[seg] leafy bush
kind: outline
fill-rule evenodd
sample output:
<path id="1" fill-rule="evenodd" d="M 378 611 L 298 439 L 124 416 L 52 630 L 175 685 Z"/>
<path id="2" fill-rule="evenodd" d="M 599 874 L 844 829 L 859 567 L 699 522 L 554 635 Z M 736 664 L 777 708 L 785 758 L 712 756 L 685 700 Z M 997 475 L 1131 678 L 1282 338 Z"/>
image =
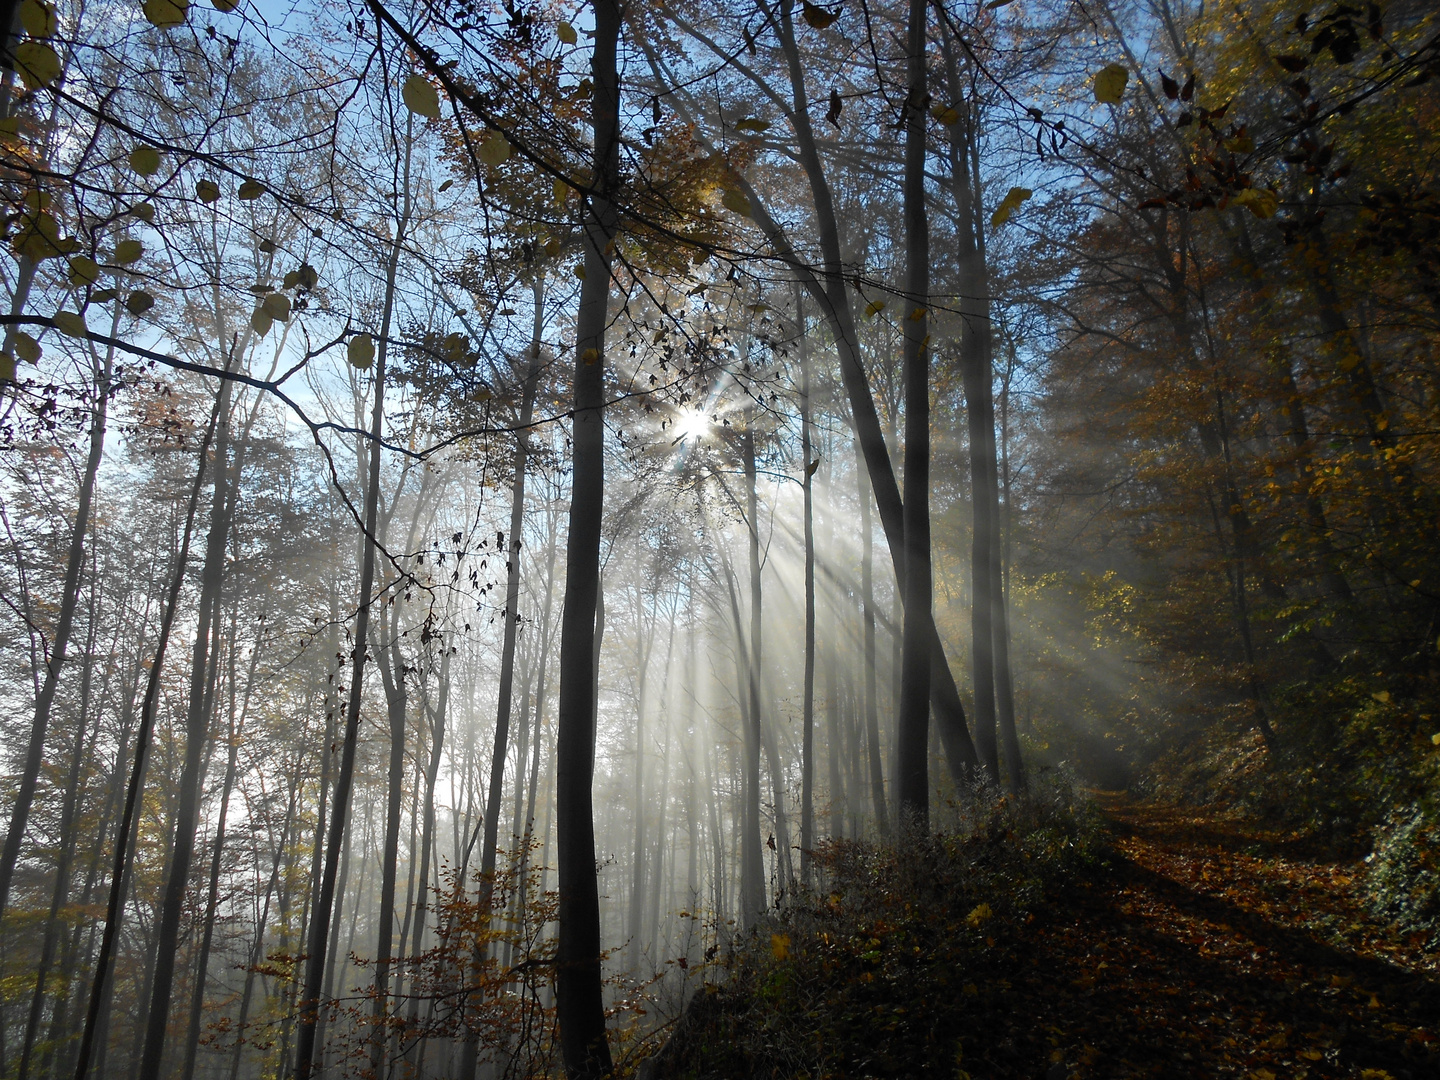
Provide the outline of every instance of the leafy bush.
<path id="1" fill-rule="evenodd" d="M 995 943 L 1052 889 L 1097 855 L 1098 818 L 1074 799 L 1068 786 L 1054 785 L 1021 800 L 984 798 L 982 813 L 973 798 L 950 809 L 958 820 L 980 819 L 976 827 L 903 838 L 900 842 L 839 841 L 828 844 L 815 859 L 821 884 L 736 941 L 726 958 L 727 977 L 693 999 L 669 1044 L 639 1074 L 648 1077 L 785 1076 L 789 1077 L 958 1076 L 961 1017 L 987 975 Z"/>

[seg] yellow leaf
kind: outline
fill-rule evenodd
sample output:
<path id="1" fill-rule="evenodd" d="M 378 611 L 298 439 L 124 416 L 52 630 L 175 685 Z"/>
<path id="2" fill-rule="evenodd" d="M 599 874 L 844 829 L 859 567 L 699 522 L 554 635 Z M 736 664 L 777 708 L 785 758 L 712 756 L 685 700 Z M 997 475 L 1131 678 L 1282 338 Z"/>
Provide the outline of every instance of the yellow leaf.
<path id="1" fill-rule="evenodd" d="M 155 303 L 155 297 L 143 290 L 135 290 L 126 298 L 125 305 L 131 314 L 138 317 L 153 307 Z"/>
<path id="2" fill-rule="evenodd" d="M 16 371 L 16 362 L 14 358 L 6 354 L 0 354 L 0 382 L 8 383 L 15 381 Z"/>
<path id="3" fill-rule="evenodd" d="M 133 239 L 120 240 L 116 245 L 114 255 L 115 262 L 120 265 L 128 265 L 137 261 L 143 256 L 144 248 L 141 241 Z"/>
<path id="4" fill-rule="evenodd" d="M 375 355 L 375 347 L 373 339 L 370 334 L 358 334 L 351 338 L 347 346 L 347 360 L 351 365 L 360 370 L 367 370 L 371 365 Z"/>
<path id="5" fill-rule="evenodd" d="M 573 269 L 573 273 L 576 278 L 583 281 L 587 276 L 587 272 L 583 263 L 578 263 Z"/>
<path id="6" fill-rule="evenodd" d="M 146 0 L 142 5 L 142 10 L 147 20 L 153 25 L 159 28 L 170 28 L 184 23 L 189 4 L 188 0 Z"/>
<path id="7" fill-rule="evenodd" d="M 556 178 L 553 183 L 552 188 L 552 193 L 555 203 L 564 204 L 568 197 L 570 187 L 566 181 L 560 178 Z"/>
<path id="8" fill-rule="evenodd" d="M 14 350 L 20 360 L 31 363 L 37 363 L 41 357 L 42 350 L 37 340 L 31 335 L 23 331 L 16 330 L 14 334 Z"/>
<path id="9" fill-rule="evenodd" d="M 813 476 L 818 469 L 821 463 L 821 458 L 817 457 L 806 466 L 806 476 Z"/>
<path id="10" fill-rule="evenodd" d="M 576 45 L 578 38 L 575 28 L 567 21 L 560 21 L 557 26 L 557 36 L 561 42 L 567 45 Z"/>
<path id="11" fill-rule="evenodd" d="M 1393 1077 L 1386 1070 L 1380 1069 L 1363 1069 L 1360 1074 L 1361 1080 L 1393 1080 Z"/>
<path id="12" fill-rule="evenodd" d="M 454 184 L 454 179 L 446 179 L 437 189 L 437 193 L 443 193 L 449 190 Z"/>
<path id="13" fill-rule="evenodd" d="M 726 190 L 722 197 L 722 205 L 727 209 L 737 214 L 749 218 L 752 213 L 751 203 L 745 194 L 737 190 Z"/>
<path id="14" fill-rule="evenodd" d="M 1013 2 L 1013 0 L 990 0 L 990 2 L 985 5 L 985 10 L 995 10 L 1004 7 Z"/>
<path id="15" fill-rule="evenodd" d="M 511 154 L 511 147 L 507 139 L 501 132 L 492 130 L 488 133 L 478 149 L 477 156 L 482 163 L 488 166 L 499 166 L 508 160 Z"/>
<path id="16" fill-rule="evenodd" d="M 771 949 L 774 959 L 782 961 L 788 959 L 790 955 L 790 939 L 788 935 L 776 934 L 771 934 Z"/>
<path id="17" fill-rule="evenodd" d="M 421 74 L 411 74 L 402 86 L 402 99 L 407 108 L 414 114 L 431 119 L 439 119 L 441 114 L 438 93 L 433 84 Z"/>
<path id="18" fill-rule="evenodd" d="M 1268 189 L 1247 188 L 1234 197 L 1233 202 L 1238 205 L 1248 208 L 1257 218 L 1267 219 L 1275 215 L 1278 209 L 1279 200 L 1278 195 L 1275 191 Z"/>
<path id="19" fill-rule="evenodd" d="M 864 312 L 864 316 L 869 319 L 882 311 L 886 305 L 886 301 L 882 300 L 875 300 L 866 305 Z"/>
<path id="20" fill-rule="evenodd" d="M 822 30 L 828 27 L 839 18 L 839 10 L 833 12 L 812 3 L 808 0 L 802 0 L 802 17 L 807 24 L 814 28 Z"/>
<path id="21" fill-rule="evenodd" d="M 967 923 L 972 927 L 977 928 L 987 921 L 994 915 L 988 903 L 981 903 L 974 908 L 967 917 Z"/>
<path id="22" fill-rule="evenodd" d="M 20 20 L 25 33 L 34 38 L 44 38 L 54 36 L 58 27 L 56 15 L 50 5 L 40 0 L 24 0 L 20 7 Z"/>
<path id="23" fill-rule="evenodd" d="M 130 208 L 129 213 L 133 216 L 149 224 L 154 222 L 156 211 L 154 204 L 147 202 L 142 202 Z"/>
<path id="24" fill-rule="evenodd" d="M 992 228 L 997 227 L 1005 223 L 1017 208 L 1032 196 L 1033 192 L 1029 189 L 1018 187 L 1012 187 L 992 214 L 990 221 Z"/>
<path id="25" fill-rule="evenodd" d="M 255 309 L 252 313 L 250 324 L 255 333 L 262 337 L 268 334 L 273 324 L 273 317 L 263 304 Z"/>
<path id="26" fill-rule="evenodd" d="M 262 303 L 263 310 L 275 320 L 286 321 L 290 315 L 290 305 L 289 298 L 282 293 L 275 292 L 267 295 Z"/>
<path id="27" fill-rule="evenodd" d="M 224 14 L 234 10 L 238 5 L 239 0 L 211 0 L 213 7 Z"/>
<path id="28" fill-rule="evenodd" d="M 946 105 L 942 103 L 932 107 L 931 114 L 935 120 L 945 126 L 953 126 L 960 118 L 960 113 L 953 105 Z"/>
<path id="29" fill-rule="evenodd" d="M 1096 76 L 1094 82 L 1094 93 L 1096 101 L 1103 104 L 1117 104 L 1122 100 L 1128 81 L 1128 69 L 1122 64 L 1112 63 L 1101 70 Z"/>
<path id="30" fill-rule="evenodd" d="M 81 313 L 67 311 L 59 311 L 53 317 L 52 322 L 55 328 L 64 335 L 80 338 L 85 338 L 88 334 L 88 328 Z"/>
<path id="31" fill-rule="evenodd" d="M 58 54 L 48 45 L 37 40 L 28 40 L 19 44 L 14 51 L 16 69 L 29 89 L 34 90 L 50 85 L 60 76 L 61 64 Z"/>
<path id="32" fill-rule="evenodd" d="M 1436 733 L 1431 736 L 1431 740 L 1433 745 L 1440 746 L 1440 733 Z"/>
<path id="33" fill-rule="evenodd" d="M 1388 691 L 1381 691 L 1372 694 L 1373 699 L 1383 704 L 1387 704 L 1390 702 L 1391 696 Z"/>
<path id="34" fill-rule="evenodd" d="M 771 126 L 768 122 L 757 118 L 746 118 L 740 120 L 735 123 L 734 127 L 739 131 L 759 133 L 763 132 Z"/>
<path id="35" fill-rule="evenodd" d="M 69 261 L 69 281 L 75 287 L 79 288 L 93 284 L 98 280 L 100 273 L 100 267 L 94 260 L 84 255 L 72 257 Z"/>
<path id="36" fill-rule="evenodd" d="M 202 203 L 210 203 L 216 201 L 222 196 L 217 184 L 207 179 L 202 179 L 196 183 L 196 195 Z"/>
<path id="37" fill-rule="evenodd" d="M 136 173 L 142 176 L 150 176 L 158 172 L 161 164 L 160 155 L 154 147 L 142 145 L 133 150 L 128 157 L 130 166 Z"/>
<path id="38" fill-rule="evenodd" d="M 1323 1059 L 1323 1052 L 1313 1048 L 1309 1048 L 1299 1051 L 1299 1056 L 1310 1061 L 1318 1061 Z"/>
<path id="39" fill-rule="evenodd" d="M 240 186 L 237 192 L 237 197 L 244 201 L 251 201 L 259 199 L 265 192 L 265 186 L 257 180 L 247 178 Z"/>

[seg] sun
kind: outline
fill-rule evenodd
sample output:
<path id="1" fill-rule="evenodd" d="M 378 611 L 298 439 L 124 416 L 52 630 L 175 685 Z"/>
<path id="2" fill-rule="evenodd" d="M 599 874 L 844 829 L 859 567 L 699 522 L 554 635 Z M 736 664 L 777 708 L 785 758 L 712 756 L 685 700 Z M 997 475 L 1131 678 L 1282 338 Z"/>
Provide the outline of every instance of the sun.
<path id="1" fill-rule="evenodd" d="M 709 432 L 711 425 L 709 418 L 702 411 L 691 409 L 682 409 L 676 416 L 673 426 L 676 436 L 676 442 L 683 441 L 687 443 L 698 442 Z"/>

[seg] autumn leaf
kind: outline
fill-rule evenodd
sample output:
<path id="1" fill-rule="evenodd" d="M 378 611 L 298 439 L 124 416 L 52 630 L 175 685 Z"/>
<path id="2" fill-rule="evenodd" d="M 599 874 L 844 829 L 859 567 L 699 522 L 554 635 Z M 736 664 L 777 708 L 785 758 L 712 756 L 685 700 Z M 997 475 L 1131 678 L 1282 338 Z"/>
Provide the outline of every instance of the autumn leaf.
<path id="1" fill-rule="evenodd" d="M 360 370 L 366 370 L 371 366 L 375 355 L 375 345 L 371 335 L 362 333 L 351 338 L 347 346 L 347 361 L 354 367 Z"/>
<path id="2" fill-rule="evenodd" d="M 250 320 L 250 324 L 255 333 L 262 337 L 268 334 L 273 325 L 273 318 L 262 304 L 253 311 Z"/>
<path id="3" fill-rule="evenodd" d="M 1019 187 L 1012 187 L 993 212 L 990 221 L 992 228 L 997 227 L 1005 223 L 1022 204 L 1031 197 L 1033 193 L 1030 189 Z"/>
<path id="4" fill-rule="evenodd" d="M 207 179 L 202 179 L 196 183 L 196 196 L 203 203 L 210 203 L 216 201 L 222 196 L 217 184 Z"/>
<path id="5" fill-rule="evenodd" d="M 14 334 L 14 348 L 16 355 L 20 360 L 30 363 L 37 363 L 42 355 L 42 350 L 37 340 L 31 335 L 23 331 L 16 330 Z"/>
<path id="6" fill-rule="evenodd" d="M 967 924 L 973 928 L 977 928 L 993 917 L 993 913 L 988 903 L 981 903 L 972 909 L 966 918 Z"/>
<path id="7" fill-rule="evenodd" d="M 145 0 L 141 7 L 146 19 L 154 26 L 164 29 L 177 26 L 184 23 L 189 4 L 187 0 Z"/>
<path id="8" fill-rule="evenodd" d="M 1258 218 L 1267 219 L 1274 216 L 1278 209 L 1278 195 L 1275 191 L 1268 189 L 1247 188 L 1236 195 L 1233 200 L 1235 204 L 1246 207 Z"/>
<path id="9" fill-rule="evenodd" d="M 290 315 L 290 300 L 285 294 L 277 292 L 267 295 L 262 303 L 263 310 L 273 319 L 277 321 L 287 321 Z"/>
<path id="10" fill-rule="evenodd" d="M 19 15 L 22 26 L 26 34 L 33 38 L 44 38 L 53 36 L 59 27 L 54 9 L 42 0 L 24 0 L 20 7 Z"/>
<path id="11" fill-rule="evenodd" d="M 790 955 L 790 936 L 781 934 L 771 934 L 771 952 L 775 960 L 782 961 L 788 959 Z"/>
<path id="12" fill-rule="evenodd" d="M 1128 82 L 1129 73 L 1125 66 L 1117 63 L 1112 63 L 1101 70 L 1096 76 L 1094 82 L 1094 93 L 1097 103 L 1116 105 L 1121 101 Z"/>
<path id="13" fill-rule="evenodd" d="M 58 54 L 48 45 L 40 41 L 28 40 L 19 44 L 14 51 L 15 66 L 28 88 L 34 90 L 53 84 L 61 73 L 61 64 Z"/>
<path id="14" fill-rule="evenodd" d="M 143 290 L 135 290 L 126 298 L 125 305 L 130 314 L 138 317 L 154 307 L 156 301 L 154 296 Z"/>
<path id="15" fill-rule="evenodd" d="M 490 131 L 478 149 L 477 155 L 480 161 L 487 166 L 495 167 L 507 161 L 511 154 L 511 146 L 505 136 L 499 131 Z"/>
<path id="16" fill-rule="evenodd" d="M 887 302 L 883 300 L 875 300 L 868 303 L 864 311 L 865 318 L 870 318 L 882 311 L 885 307 Z"/>
<path id="17" fill-rule="evenodd" d="M 100 276 L 100 267 L 95 261 L 87 256 L 80 255 L 70 258 L 68 280 L 74 286 L 78 288 L 94 284 Z"/>
<path id="18" fill-rule="evenodd" d="M 931 110 L 931 115 L 936 121 L 945 126 L 951 126 L 958 122 L 960 115 L 959 110 L 952 105 L 936 104 Z"/>
<path id="19" fill-rule="evenodd" d="M 123 239 L 116 244 L 114 252 L 114 260 L 119 265 L 128 265 L 138 261 L 143 256 L 144 248 L 141 241 L 133 239 Z"/>
<path id="20" fill-rule="evenodd" d="M 561 42 L 567 45 L 576 45 L 578 38 L 575 28 L 567 21 L 560 21 L 557 26 L 557 36 Z"/>
<path id="21" fill-rule="evenodd" d="M 726 190 L 722 197 L 722 205 L 727 209 L 737 214 L 749 218 L 752 213 L 752 206 L 747 196 L 742 192 L 735 190 Z"/>
<path id="22" fill-rule="evenodd" d="M 258 199 L 266 192 L 263 184 L 257 180 L 248 179 L 243 181 L 237 192 L 237 197 L 243 201 L 253 201 Z"/>
<path id="23" fill-rule="evenodd" d="M 822 30 L 833 24 L 838 18 L 840 13 L 838 9 L 833 12 L 810 2 L 806 0 L 802 0 L 802 17 L 807 24 L 816 29 Z"/>
<path id="24" fill-rule="evenodd" d="M 759 133 L 766 131 L 771 125 L 767 122 L 757 118 L 745 118 L 736 122 L 734 126 L 736 130 L 741 131 Z"/>
<path id="25" fill-rule="evenodd" d="M 68 311 L 59 311 L 52 317 L 52 322 L 55 328 L 64 335 L 83 339 L 88 336 L 88 328 L 82 314 Z"/>
<path id="26" fill-rule="evenodd" d="M 438 120 L 441 114 L 438 93 L 433 84 L 421 74 L 411 74 L 402 86 L 402 100 L 409 111 L 425 118 Z"/>

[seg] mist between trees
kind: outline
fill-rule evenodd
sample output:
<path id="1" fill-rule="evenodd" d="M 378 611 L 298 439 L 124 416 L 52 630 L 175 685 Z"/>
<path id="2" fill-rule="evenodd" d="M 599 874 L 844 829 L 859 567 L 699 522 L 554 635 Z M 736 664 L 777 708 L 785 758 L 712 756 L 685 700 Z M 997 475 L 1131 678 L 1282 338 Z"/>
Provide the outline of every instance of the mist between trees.
<path id="1" fill-rule="evenodd" d="M 1277 776 L 1332 831 L 1374 827 L 1395 805 L 1431 806 L 1436 604 L 1436 23 L 1428 5 L 1087 3 L 663 4 L 187 4 L 185 0 L 10 0 L 0 123 L 8 244 L 3 413 L 5 844 L 0 862 L 0 1073 L 18 1078 L 605 1075 L 788 905 L 825 888 L 832 841 L 900 844 L 966 823 L 1037 779 L 1122 786 L 1167 752 Z"/>

